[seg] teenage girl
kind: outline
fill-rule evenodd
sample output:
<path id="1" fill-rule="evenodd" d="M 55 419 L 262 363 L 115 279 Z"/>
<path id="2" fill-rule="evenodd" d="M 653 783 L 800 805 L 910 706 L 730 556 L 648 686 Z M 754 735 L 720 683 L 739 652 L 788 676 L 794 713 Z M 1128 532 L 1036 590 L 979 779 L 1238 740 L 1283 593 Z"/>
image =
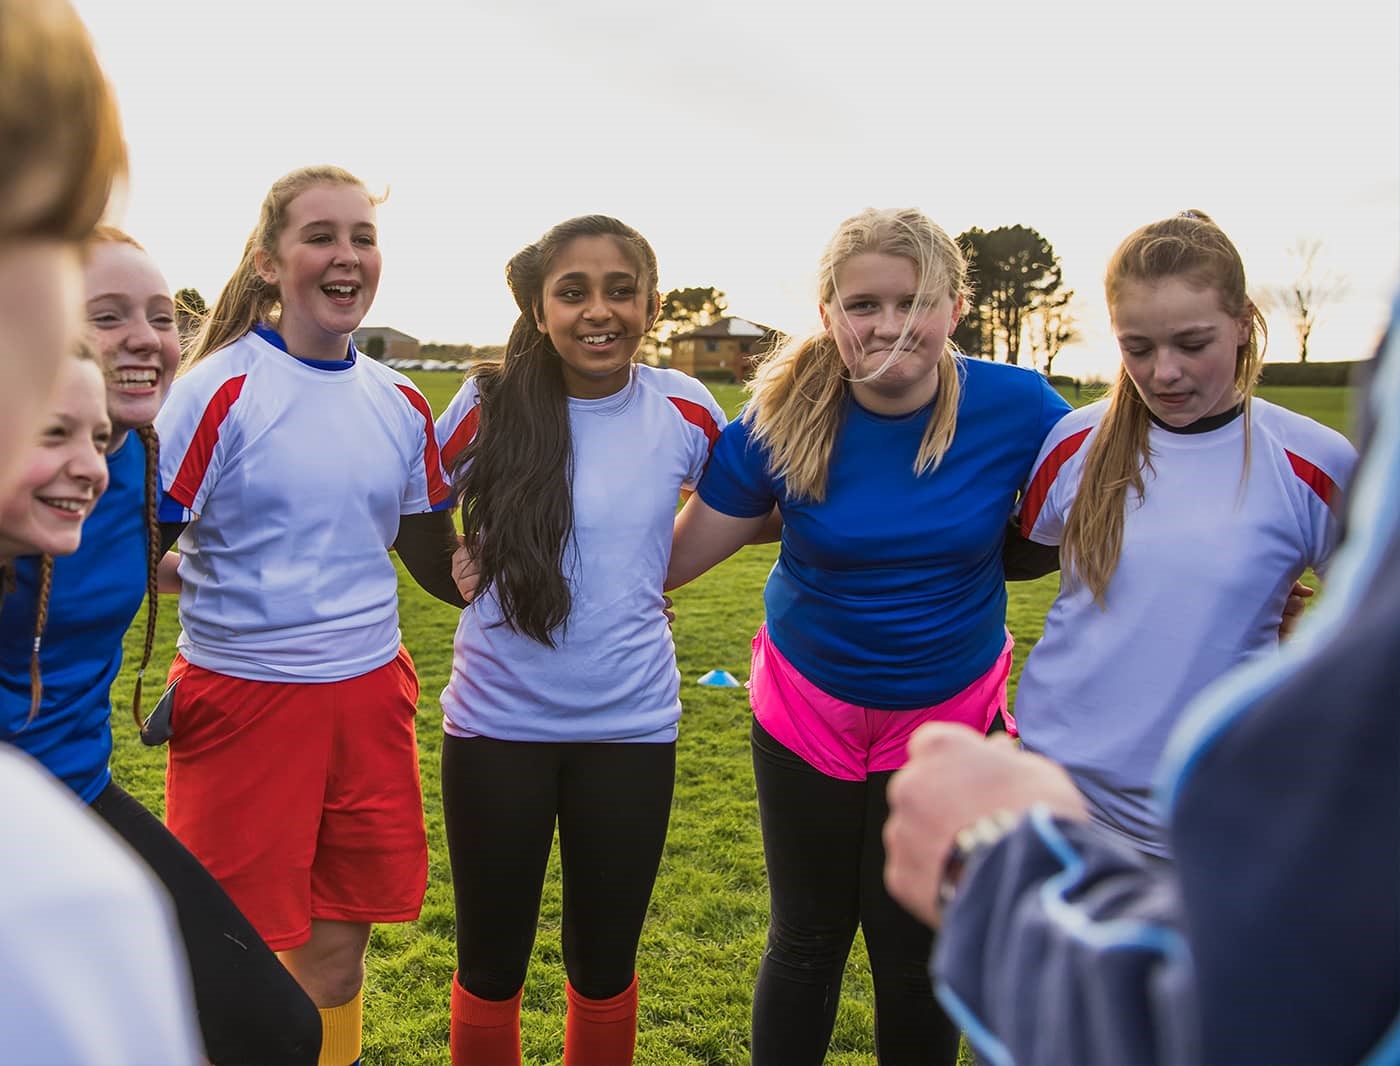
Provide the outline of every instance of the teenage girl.
<path id="1" fill-rule="evenodd" d="M 433 593 L 461 606 L 449 569 L 455 543 L 429 406 L 409 379 L 356 352 L 350 337 L 370 308 L 381 274 L 375 203 L 358 178 L 334 166 L 297 170 L 273 183 L 239 265 L 207 318 L 159 419 L 164 539 L 180 535 L 181 633 L 170 677 L 175 686 L 166 797 L 168 824 L 226 890 L 322 1011 L 324 1065 L 341 1066 L 359 1059 L 364 957 L 372 922 L 415 919 L 426 884 L 426 847 L 414 727 L 418 682 L 398 630 L 397 583 L 390 547 Z"/>
<path id="2" fill-rule="evenodd" d="M 321 1026 L 314 1007 L 211 876 L 161 822 L 113 781 L 108 763 L 112 748 L 110 688 L 122 664 L 122 640 L 147 592 L 149 609 L 141 671 L 149 660 L 154 639 L 157 598 L 152 591 L 159 555 L 157 445 L 151 424 L 168 391 L 180 358 L 173 299 L 166 281 L 149 255 L 124 232 L 100 226 L 88 246 L 84 275 L 89 336 L 104 375 L 111 437 L 106 456 L 108 488 L 84 523 L 83 546 L 74 554 L 57 560 L 50 554 L 16 559 L 13 570 L 15 588 L 0 616 L 0 738 L 37 758 L 131 846 L 164 883 L 174 903 L 195 981 L 196 998 L 206 1050 L 213 1062 L 316 1062 Z"/>
<path id="3" fill-rule="evenodd" d="M 1169 853 L 1151 784 L 1167 735 L 1192 697 L 1231 667 L 1276 646 L 1286 598 L 1304 568 L 1324 565 L 1336 537 L 1335 511 L 1355 461 L 1355 450 L 1340 434 L 1254 395 L 1265 336 L 1264 320 L 1246 293 L 1244 265 L 1229 238 L 1205 214 L 1189 211 L 1137 230 L 1118 247 L 1107 269 L 1106 294 L 1123 364 L 1111 396 L 1065 417 L 1045 443 L 1019 516 L 1022 533 L 1036 543 L 1059 544 L 1064 563 L 1060 590 L 1020 680 L 1015 709 L 1024 745 L 1064 765 L 1081 789 L 1093 818 L 1138 850 L 1164 859 Z"/>
<path id="4" fill-rule="evenodd" d="M 874 980 L 877 1052 L 881 1063 L 953 1063 L 960 1035 L 933 1000 L 926 967 L 932 934 L 889 897 L 882 880 L 886 781 L 904 762 L 907 737 L 922 721 L 957 721 L 985 733 L 1005 704 L 1012 643 L 1005 626 L 1004 539 L 1013 506 L 1046 434 L 1068 408 L 1041 376 L 1025 369 L 961 357 L 949 339 L 964 306 L 966 264 L 954 240 L 917 210 L 867 211 L 844 222 L 827 246 L 820 268 L 821 332 L 792 341 L 759 366 L 745 413 L 721 437 L 700 488 L 679 516 L 667 588 L 685 583 L 750 540 L 776 504 L 783 520 L 781 551 L 765 589 L 766 621 L 754 640 L 750 688 L 753 756 L 770 894 L 770 928 L 754 997 L 751 1051 L 756 1065 L 821 1063 L 832 1032 L 845 962 L 857 927 L 863 929 Z"/>
<path id="5" fill-rule="evenodd" d="M 464 538 L 475 550 L 480 583 L 457 628 L 452 677 L 444 692 L 443 799 L 456 902 L 458 970 L 452 987 L 452 1060 L 456 1065 L 520 1063 L 520 999 L 537 924 L 544 875 L 557 822 L 563 872 L 563 955 L 568 977 L 564 1062 L 569 1066 L 617 1066 L 633 1061 L 637 1013 L 636 949 L 664 843 L 671 803 L 680 699 L 674 648 L 661 602 L 678 494 L 697 483 L 725 417 L 704 386 L 685 374 L 632 363 L 659 310 L 656 255 L 641 234 L 613 218 L 588 215 L 561 223 L 511 259 L 505 274 L 520 312 L 501 362 L 474 370 L 437 424 L 462 510 Z"/>

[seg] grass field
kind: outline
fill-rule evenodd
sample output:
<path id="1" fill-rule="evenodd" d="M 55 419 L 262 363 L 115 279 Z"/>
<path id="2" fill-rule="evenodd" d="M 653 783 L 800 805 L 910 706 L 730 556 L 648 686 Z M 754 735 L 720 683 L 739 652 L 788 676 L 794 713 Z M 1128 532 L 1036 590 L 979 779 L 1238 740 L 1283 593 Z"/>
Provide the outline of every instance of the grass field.
<path id="1" fill-rule="evenodd" d="M 762 617 L 761 588 L 777 546 L 748 549 L 677 594 L 675 633 L 684 705 L 670 834 L 642 941 L 639 962 L 641 1010 L 637 1061 L 645 1065 L 746 1063 L 751 991 L 765 935 L 767 898 L 747 738 L 748 713 L 744 691 L 704 688 L 693 683 L 706 669 L 721 668 L 746 678 L 749 642 Z M 439 790 L 440 714 L 437 699 L 450 671 L 455 612 L 430 598 L 401 575 L 401 616 L 405 642 L 416 659 L 422 686 L 418 722 L 430 849 L 429 891 L 421 918 L 413 924 L 377 927 L 371 945 L 366 996 L 365 1066 L 448 1063 L 448 988 L 454 965 L 453 914 Z M 559 935 L 560 899 L 557 854 L 548 874 L 537 941 L 523 1000 L 523 1039 L 526 1062 L 558 1062 L 561 1056 L 565 1002 Z M 846 1066 L 873 1064 L 872 999 L 867 962 L 858 937 L 846 977 L 828 1064 Z M 114 690 L 116 748 L 113 759 L 117 780 L 158 812 L 162 809 L 163 751 L 142 748 L 124 709 L 129 706 L 132 669 L 127 668 Z M 1013 686 L 1058 585 L 1053 577 L 1010 586 L 1009 625 L 1017 639 Z M 1267 396 L 1342 430 L 1348 399 L 1343 389 L 1275 389 Z M 178 628 L 174 601 L 168 598 L 162 607 L 154 673 L 160 677 L 170 661 Z M 415 374 L 435 411 L 440 411 L 458 386 L 457 374 Z M 712 386 L 722 405 L 733 414 L 742 399 L 737 387 Z M 128 663 L 138 654 L 143 615 L 128 635 Z"/>

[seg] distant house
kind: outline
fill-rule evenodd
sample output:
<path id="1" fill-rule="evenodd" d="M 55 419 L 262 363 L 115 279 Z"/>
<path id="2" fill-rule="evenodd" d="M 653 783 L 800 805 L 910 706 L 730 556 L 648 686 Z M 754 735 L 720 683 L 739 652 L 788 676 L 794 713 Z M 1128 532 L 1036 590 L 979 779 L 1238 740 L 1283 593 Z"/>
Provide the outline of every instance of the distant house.
<path id="1" fill-rule="evenodd" d="M 728 374 L 737 382 L 746 378 L 755 355 L 765 350 L 777 341 L 780 334 L 771 328 L 742 318 L 724 317 L 711 324 L 670 338 L 671 366 L 694 376 Z"/>
<path id="2" fill-rule="evenodd" d="M 420 359 L 421 344 L 418 339 L 391 327 L 362 327 L 354 331 L 353 338 L 357 350 L 381 361 L 392 359 Z"/>

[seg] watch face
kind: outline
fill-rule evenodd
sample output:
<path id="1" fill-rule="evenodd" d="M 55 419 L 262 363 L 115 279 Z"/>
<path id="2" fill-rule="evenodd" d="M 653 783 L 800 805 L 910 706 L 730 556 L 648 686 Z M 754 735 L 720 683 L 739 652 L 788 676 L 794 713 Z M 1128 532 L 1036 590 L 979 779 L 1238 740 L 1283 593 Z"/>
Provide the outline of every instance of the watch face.
<path id="1" fill-rule="evenodd" d="M 974 854 L 997 843 L 1019 824 L 1020 815 L 1006 810 L 1000 810 L 983 816 L 956 833 L 939 883 L 938 898 L 940 907 L 947 907 L 954 899 L 966 868 Z"/>

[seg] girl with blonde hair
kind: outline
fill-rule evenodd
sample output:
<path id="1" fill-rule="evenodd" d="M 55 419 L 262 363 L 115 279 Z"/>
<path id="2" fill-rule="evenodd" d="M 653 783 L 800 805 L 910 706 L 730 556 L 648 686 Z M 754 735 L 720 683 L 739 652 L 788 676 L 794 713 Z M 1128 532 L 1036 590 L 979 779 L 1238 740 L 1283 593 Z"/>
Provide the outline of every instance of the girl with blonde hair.
<path id="1" fill-rule="evenodd" d="M 755 1065 L 820 1063 L 829 1043 L 847 954 L 857 928 L 863 929 L 874 979 L 877 1053 L 881 1063 L 954 1062 L 959 1034 L 934 1002 L 925 966 L 932 935 L 889 897 L 882 880 L 886 782 L 903 763 L 908 735 L 925 720 L 956 721 L 986 733 L 1005 704 L 1012 643 L 1007 631 L 1004 552 L 1009 517 L 1044 437 L 1069 407 L 1034 371 L 962 357 L 949 339 L 966 300 L 966 263 L 955 241 L 918 210 L 868 210 L 842 223 L 823 255 L 820 274 L 821 332 L 789 342 L 758 368 L 746 410 L 721 436 L 705 476 L 678 518 L 667 587 L 683 584 L 759 535 L 775 505 L 782 518 L 782 548 L 765 590 L 766 622 L 754 639 L 751 685 L 753 755 L 770 891 L 770 930 L 754 996 L 752 1050 Z"/>
<path id="2" fill-rule="evenodd" d="M 240 263 L 209 313 L 160 416 L 163 539 L 180 538 L 180 635 L 171 677 L 167 819 L 171 828 L 219 881 L 322 1011 L 324 1066 L 346 1066 L 360 1056 L 364 958 L 372 923 L 416 919 L 426 885 L 427 857 L 414 725 L 419 682 L 398 628 L 397 578 L 390 548 L 432 593 L 461 606 L 449 568 L 456 541 L 428 403 L 408 378 L 357 352 L 351 339 L 372 304 L 381 273 L 375 200 L 356 177 L 337 167 L 309 167 L 285 175 L 270 188 Z"/>
<path id="3" fill-rule="evenodd" d="M 1019 682 L 1015 712 L 1025 746 L 1063 764 L 1084 794 L 1092 817 L 1131 846 L 1153 857 L 1170 855 L 1153 792 L 1153 775 L 1171 727 L 1195 694 L 1236 664 L 1276 647 L 1289 593 L 1306 567 L 1323 567 L 1337 538 L 1334 517 L 1356 453 L 1341 434 L 1255 395 L 1266 336 L 1264 318 L 1248 295 L 1243 260 L 1221 228 L 1201 212 L 1187 211 L 1142 227 L 1124 240 L 1109 262 L 1104 288 L 1123 363 L 1110 396 L 1065 418 L 1046 441 L 1020 512 L 1020 531 L 1033 542 L 1061 546 L 1061 588 Z"/>

